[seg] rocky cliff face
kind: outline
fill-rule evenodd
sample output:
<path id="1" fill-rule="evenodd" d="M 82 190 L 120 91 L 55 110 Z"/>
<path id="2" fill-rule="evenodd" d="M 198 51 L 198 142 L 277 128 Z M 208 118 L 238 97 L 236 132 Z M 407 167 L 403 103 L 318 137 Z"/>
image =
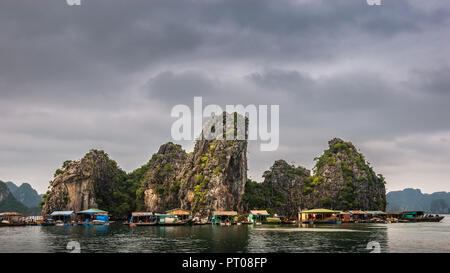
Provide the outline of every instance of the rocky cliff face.
<path id="1" fill-rule="evenodd" d="M 177 180 L 181 181 L 181 186 L 179 196 L 182 208 L 191 210 L 196 214 L 200 216 L 211 216 L 213 210 L 234 210 L 242 212 L 243 208 L 242 198 L 245 190 L 245 186 L 247 179 L 247 137 L 248 119 L 235 113 L 233 114 L 224 113 L 209 120 L 206 124 L 202 132 L 201 137 L 196 143 L 194 150 L 188 157 L 186 162 L 177 177 Z M 238 129 L 238 124 L 242 126 L 242 131 Z"/>
<path id="2" fill-rule="evenodd" d="M 242 197 L 244 193 L 245 185 L 247 178 L 247 160 L 246 156 L 247 142 L 243 140 L 199 140 L 196 144 L 193 152 L 188 158 L 186 163 L 177 178 L 181 182 L 180 197 L 182 208 L 192 210 L 203 216 L 210 215 L 212 210 L 233 210 L 242 211 Z"/>
<path id="3" fill-rule="evenodd" d="M 44 203 L 42 207 L 42 214 L 47 215 L 56 210 L 70 210 L 77 211 L 94 208 L 109 210 L 114 206 L 114 191 L 121 183 L 124 179 L 126 174 L 117 165 L 113 160 L 109 159 L 108 155 L 102 151 L 92 150 L 79 161 L 66 161 L 61 169 L 56 171 L 54 180 L 51 183 L 50 189 L 44 197 Z"/>
<path id="4" fill-rule="evenodd" d="M 309 207 L 322 207 L 336 209 L 386 210 L 386 199 L 385 182 L 382 175 L 377 175 L 366 161 L 363 155 L 357 151 L 354 145 L 350 142 L 346 142 L 336 138 L 329 141 L 329 149 L 325 150 L 323 155 L 316 159 L 315 174 L 309 181 L 308 189 L 311 195 L 312 202 Z"/>
<path id="5" fill-rule="evenodd" d="M 303 167 L 291 165 L 283 160 L 278 160 L 271 166 L 270 170 L 266 171 L 263 176 L 265 180 L 261 183 L 257 183 L 252 181 L 248 181 L 244 197 L 247 205 L 247 210 L 254 209 L 266 209 L 269 213 L 276 214 L 292 218 L 297 217 L 297 213 L 310 202 L 309 196 L 304 194 L 306 181 L 310 176 L 310 171 Z"/>
<path id="6" fill-rule="evenodd" d="M 130 174 L 132 180 L 136 181 L 140 186 L 136 194 L 140 209 L 155 212 L 160 212 L 179 207 L 185 209 L 192 210 L 194 214 L 201 216 L 209 216 L 213 210 L 235 210 L 242 211 L 242 198 L 247 178 L 247 160 L 246 156 L 247 140 L 237 140 L 236 125 L 227 126 L 226 120 L 232 116 L 225 114 L 216 117 L 217 126 L 223 126 L 223 130 L 217 130 L 207 127 L 211 130 L 203 129 L 201 138 L 196 143 L 193 152 L 187 155 L 181 146 L 170 143 L 164 144 L 148 163 Z M 226 140 L 226 134 L 232 135 L 231 139 Z"/>
<path id="7" fill-rule="evenodd" d="M 310 175 L 310 171 L 305 168 L 300 166 L 298 167 L 289 164 L 283 160 L 277 160 L 270 169 L 263 174 L 264 179 L 263 186 L 272 189 L 277 189 L 278 193 L 274 192 L 272 193 L 280 195 L 280 203 L 274 202 L 269 203 L 270 207 L 274 207 L 278 214 L 291 217 L 295 217 L 300 209 L 303 208 L 308 201 L 308 197 L 303 194 L 305 190 L 305 180 L 307 180 Z"/>
<path id="8" fill-rule="evenodd" d="M 149 162 L 145 165 L 131 174 L 138 182 L 141 186 L 138 191 L 137 196 L 139 203 L 143 203 L 143 208 L 140 209 L 152 212 L 163 212 L 167 210 L 180 207 L 180 201 L 178 197 L 181 183 L 176 177 L 179 172 L 182 168 L 186 161 L 187 157 L 186 153 L 181 146 L 170 142 L 160 146 L 158 153 L 154 154 Z"/>
<path id="9" fill-rule="evenodd" d="M 277 160 L 270 169 L 263 174 L 264 182 L 260 183 L 248 181 L 244 197 L 248 209 L 267 209 L 271 212 L 294 218 L 300 209 L 323 208 L 342 210 L 360 209 L 365 210 L 385 210 L 386 204 L 385 182 L 382 175 L 376 175 L 364 158 L 350 142 L 346 142 L 340 139 L 329 140 L 329 147 L 322 156 L 316 159 L 315 173 L 311 176 L 309 170 L 291 165 L 282 160 Z"/>

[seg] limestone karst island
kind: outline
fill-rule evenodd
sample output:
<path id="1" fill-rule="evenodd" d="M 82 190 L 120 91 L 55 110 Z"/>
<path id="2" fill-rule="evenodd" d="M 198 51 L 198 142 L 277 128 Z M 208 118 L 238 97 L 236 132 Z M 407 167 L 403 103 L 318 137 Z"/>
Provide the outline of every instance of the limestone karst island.
<path id="1" fill-rule="evenodd" d="M 442 217 L 425 216 L 419 211 L 386 212 L 386 183 L 382 174 L 377 174 L 353 144 L 338 138 L 330 139 L 328 147 L 320 157 L 316 158 L 313 170 L 289 164 L 283 159 L 277 160 L 262 176 L 264 180 L 260 183 L 253 181 L 247 177 L 247 140 L 207 139 L 203 137 L 196 141 L 194 150 L 188 154 L 180 145 L 170 142 L 163 144 L 147 163 L 128 174 L 104 151 L 90 150 L 81 160 L 67 160 L 57 169 L 40 205 L 42 218 L 29 224 L 46 225 L 107 225 L 111 222 L 121 222 L 129 226 L 158 225 L 203 225 L 208 224 L 231 225 L 254 224 L 318 224 L 322 223 L 333 224 L 356 222 L 373 222 L 382 223 L 420 221 L 440 221 Z M 10 225 L 26 224 L 10 221 Z"/>

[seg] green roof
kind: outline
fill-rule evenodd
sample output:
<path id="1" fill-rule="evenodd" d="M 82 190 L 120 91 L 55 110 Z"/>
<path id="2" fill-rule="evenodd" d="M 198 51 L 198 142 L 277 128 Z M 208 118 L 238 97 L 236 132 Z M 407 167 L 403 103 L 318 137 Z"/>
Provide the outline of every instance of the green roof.
<path id="1" fill-rule="evenodd" d="M 339 211 L 334 211 L 337 213 L 343 215 L 349 215 L 350 213 L 349 212 Z"/>
<path id="2" fill-rule="evenodd" d="M 88 210 L 84 210 L 77 213 L 86 214 L 90 214 L 103 213 L 107 213 L 109 212 L 97 209 L 86 209 Z"/>
<path id="3" fill-rule="evenodd" d="M 364 211 L 368 214 L 386 214 L 384 212 L 380 211 Z"/>
<path id="4" fill-rule="evenodd" d="M 340 211 L 338 211 L 326 209 L 310 209 L 312 210 L 301 211 L 301 213 L 335 213 Z"/>

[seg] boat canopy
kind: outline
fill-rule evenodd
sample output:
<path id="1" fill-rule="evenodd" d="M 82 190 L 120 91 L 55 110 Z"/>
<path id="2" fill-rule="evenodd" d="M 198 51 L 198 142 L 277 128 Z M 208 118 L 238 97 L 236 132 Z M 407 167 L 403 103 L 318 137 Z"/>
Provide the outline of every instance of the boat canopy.
<path id="1" fill-rule="evenodd" d="M 74 211 L 55 211 L 51 213 L 50 216 L 68 216 L 74 213 L 72 212 Z"/>

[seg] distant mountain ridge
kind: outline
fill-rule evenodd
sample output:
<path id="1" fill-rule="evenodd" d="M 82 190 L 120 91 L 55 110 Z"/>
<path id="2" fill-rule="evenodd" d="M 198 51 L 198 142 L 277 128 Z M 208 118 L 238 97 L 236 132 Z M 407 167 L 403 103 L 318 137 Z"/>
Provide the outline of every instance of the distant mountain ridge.
<path id="1" fill-rule="evenodd" d="M 0 181 L 0 212 L 12 211 L 17 212 L 28 212 L 30 209 L 16 199 L 13 195 L 9 189 L 9 188 L 4 182 Z"/>
<path id="2" fill-rule="evenodd" d="M 4 201 L 2 201 L 3 206 L 0 205 L 0 211 L 10 210 L 18 212 L 39 212 L 40 208 L 39 203 L 43 200 L 41 195 L 38 194 L 36 190 L 32 188 L 30 184 L 24 183 L 18 186 L 14 183 L 9 181 L 5 182 L 0 181 L 1 186 L 1 190 L 3 197 Z"/>
<path id="3" fill-rule="evenodd" d="M 395 211 L 418 210 L 422 210 L 433 213 L 450 213 L 450 192 L 437 192 L 430 194 L 422 193 L 420 189 L 407 188 L 400 191 L 393 191 L 388 193 L 386 197 L 388 202 L 387 207 L 387 211 Z"/>

